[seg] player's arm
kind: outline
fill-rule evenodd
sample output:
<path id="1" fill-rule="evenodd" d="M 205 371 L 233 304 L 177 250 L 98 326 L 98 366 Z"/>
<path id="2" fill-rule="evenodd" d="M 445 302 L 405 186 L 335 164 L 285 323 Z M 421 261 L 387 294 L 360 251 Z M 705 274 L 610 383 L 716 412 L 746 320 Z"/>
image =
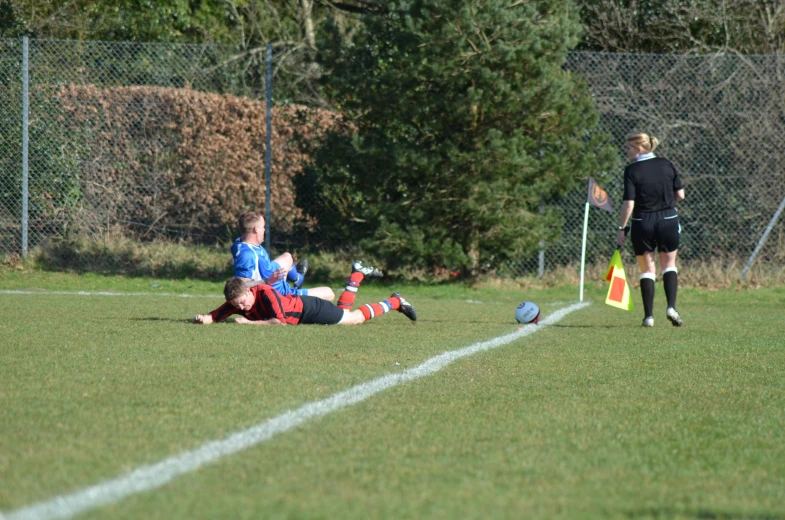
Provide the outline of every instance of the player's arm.
<path id="1" fill-rule="evenodd" d="M 272 318 L 267 320 L 249 320 L 243 317 L 241 317 L 236 319 L 236 323 L 242 324 L 257 325 L 285 325 L 287 324 L 276 318 Z"/>
<path id="2" fill-rule="evenodd" d="M 265 284 L 270 285 L 285 279 L 287 274 L 286 268 L 280 267 L 272 272 L 271 276 L 265 280 Z"/>
<path id="3" fill-rule="evenodd" d="M 225 319 L 234 314 L 239 313 L 239 310 L 233 306 L 228 302 L 225 303 L 215 310 L 207 314 L 195 316 L 194 323 L 199 324 L 208 324 L 225 320 Z"/>
<path id="4" fill-rule="evenodd" d="M 281 279 L 285 278 L 287 271 L 283 269 L 281 265 L 271 260 L 267 254 L 259 255 L 258 265 L 261 278 L 268 284 L 275 283 Z"/>
<path id="5" fill-rule="evenodd" d="M 683 183 L 681 179 L 680 175 L 673 165 L 671 163 L 671 167 L 673 170 L 674 175 L 673 186 L 673 190 L 676 203 L 685 199 L 685 193 Z"/>

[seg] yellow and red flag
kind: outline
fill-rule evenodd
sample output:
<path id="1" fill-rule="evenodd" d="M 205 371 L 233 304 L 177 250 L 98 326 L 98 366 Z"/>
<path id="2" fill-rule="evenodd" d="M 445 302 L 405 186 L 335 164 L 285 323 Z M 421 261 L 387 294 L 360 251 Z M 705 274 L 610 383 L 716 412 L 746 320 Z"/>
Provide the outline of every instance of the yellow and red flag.
<path id="1" fill-rule="evenodd" d="M 630 294 L 630 290 L 626 281 L 626 277 L 619 250 L 620 249 L 616 249 L 611 260 L 605 276 L 606 281 L 610 281 L 610 285 L 605 303 L 611 306 L 630 311 L 634 310 L 634 306 Z"/>

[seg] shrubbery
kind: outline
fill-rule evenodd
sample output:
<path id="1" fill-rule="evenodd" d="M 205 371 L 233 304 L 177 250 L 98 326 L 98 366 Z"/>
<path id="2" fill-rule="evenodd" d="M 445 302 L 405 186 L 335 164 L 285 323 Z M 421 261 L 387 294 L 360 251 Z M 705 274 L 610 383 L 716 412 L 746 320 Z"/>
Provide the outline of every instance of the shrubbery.
<path id="1" fill-rule="evenodd" d="M 237 214 L 250 209 L 263 209 L 265 204 L 265 103 L 245 98 L 163 87 L 122 87 L 104 88 L 70 85 L 58 89 L 54 95 L 61 105 L 56 122 L 84 143 L 78 174 L 81 191 L 80 219 L 89 228 L 104 229 L 118 221 L 136 230 L 182 230 L 193 236 L 204 234 L 224 237 L 234 234 Z M 296 105 L 273 107 L 271 184 L 273 223 L 278 231 L 286 233 L 312 224 L 295 204 L 296 193 L 291 179 L 302 169 L 307 157 L 298 143 L 318 141 L 325 131 L 335 126 L 338 116 L 333 112 Z"/>

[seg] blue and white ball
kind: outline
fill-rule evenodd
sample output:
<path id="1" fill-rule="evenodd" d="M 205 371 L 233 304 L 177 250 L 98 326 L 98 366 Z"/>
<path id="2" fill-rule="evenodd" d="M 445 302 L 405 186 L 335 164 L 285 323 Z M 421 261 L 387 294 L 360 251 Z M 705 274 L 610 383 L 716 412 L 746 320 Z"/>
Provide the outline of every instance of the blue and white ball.
<path id="1" fill-rule="evenodd" d="M 522 324 L 537 324 L 540 317 L 540 309 L 534 302 L 525 301 L 518 306 L 515 312 L 515 316 L 517 321 Z"/>

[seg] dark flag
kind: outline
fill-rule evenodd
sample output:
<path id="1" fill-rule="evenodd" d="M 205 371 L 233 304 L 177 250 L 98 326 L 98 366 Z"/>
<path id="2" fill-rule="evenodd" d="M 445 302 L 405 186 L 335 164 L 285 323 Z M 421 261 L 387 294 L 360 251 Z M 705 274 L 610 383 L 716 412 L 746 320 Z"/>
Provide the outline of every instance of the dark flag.
<path id="1" fill-rule="evenodd" d="M 590 177 L 588 187 L 588 202 L 593 206 L 607 211 L 612 213 L 612 205 L 611 200 L 607 193 Z"/>

